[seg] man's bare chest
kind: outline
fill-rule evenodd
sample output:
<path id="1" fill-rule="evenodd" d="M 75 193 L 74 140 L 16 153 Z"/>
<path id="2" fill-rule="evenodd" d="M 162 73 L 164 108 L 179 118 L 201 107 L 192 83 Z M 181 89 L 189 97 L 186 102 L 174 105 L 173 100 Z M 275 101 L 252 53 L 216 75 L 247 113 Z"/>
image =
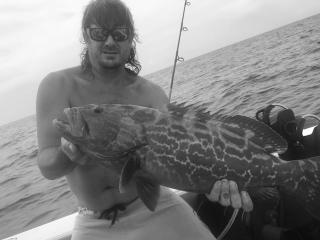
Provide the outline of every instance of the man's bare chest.
<path id="1" fill-rule="evenodd" d="M 81 106 L 89 104 L 104 104 L 108 103 L 113 104 L 128 104 L 141 105 L 148 106 L 148 97 L 144 96 L 143 92 L 139 91 L 133 86 L 128 86 L 121 88 L 102 88 L 94 87 L 96 88 L 91 87 L 81 86 L 81 85 L 76 87 L 72 91 L 70 95 L 70 103 L 71 107 L 77 106 Z"/>

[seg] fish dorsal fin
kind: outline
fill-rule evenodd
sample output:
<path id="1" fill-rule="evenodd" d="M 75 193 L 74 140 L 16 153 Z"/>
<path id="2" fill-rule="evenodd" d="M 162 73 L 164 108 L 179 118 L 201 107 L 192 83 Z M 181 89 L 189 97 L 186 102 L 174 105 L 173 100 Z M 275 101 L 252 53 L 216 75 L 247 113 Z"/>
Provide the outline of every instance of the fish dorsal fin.
<path id="1" fill-rule="evenodd" d="M 121 172 L 119 184 L 119 191 L 122 193 L 126 191 L 126 189 L 131 181 L 132 180 L 135 182 L 138 195 L 142 201 L 147 207 L 149 210 L 154 211 L 157 205 L 158 200 L 160 195 L 160 185 L 154 176 L 141 168 L 139 159 L 133 154 L 128 159 L 123 168 Z"/>
<path id="2" fill-rule="evenodd" d="M 178 103 L 174 102 L 167 105 L 168 111 L 173 117 L 178 118 L 186 118 L 193 119 L 197 121 L 205 122 L 211 119 L 214 115 L 204 106 L 199 103 L 190 104 L 184 103 L 186 102 Z"/>
<path id="3" fill-rule="evenodd" d="M 244 116 L 239 115 L 231 116 L 227 116 L 216 114 L 211 113 L 207 108 L 199 104 L 173 103 L 168 105 L 168 111 L 170 115 L 176 118 L 180 119 L 187 118 L 192 119 L 195 121 L 203 122 L 205 123 L 209 121 L 217 121 L 222 122 L 222 125 L 241 136 L 244 130 L 249 130 L 252 132 L 250 140 L 263 148 L 266 152 L 273 153 L 284 153 L 287 149 L 287 141 L 283 138 L 276 132 L 265 124 L 254 119 Z"/>
<path id="4" fill-rule="evenodd" d="M 284 153 L 287 149 L 287 141 L 283 138 L 276 132 L 264 123 L 248 117 L 240 115 L 234 115 L 236 116 L 223 117 L 219 119 L 223 122 L 222 126 L 234 132 L 238 132 L 240 136 L 244 130 L 250 130 L 252 133 L 250 137 L 250 141 L 260 145 L 263 149 L 269 153 Z"/>

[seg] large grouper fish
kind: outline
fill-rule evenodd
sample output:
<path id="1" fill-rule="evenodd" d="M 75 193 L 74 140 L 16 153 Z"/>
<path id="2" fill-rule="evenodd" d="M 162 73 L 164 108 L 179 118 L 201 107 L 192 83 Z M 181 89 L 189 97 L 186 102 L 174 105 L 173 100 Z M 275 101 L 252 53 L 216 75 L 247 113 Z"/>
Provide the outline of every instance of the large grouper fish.
<path id="1" fill-rule="evenodd" d="M 139 197 L 151 211 L 155 209 L 161 185 L 176 189 L 199 193 L 209 193 L 213 185 L 217 180 L 228 179 L 236 182 L 240 190 L 247 190 L 251 188 L 278 186 L 298 200 L 309 213 L 316 218 L 320 220 L 320 156 L 301 160 L 285 161 L 278 158 L 275 153 L 284 152 L 287 148 L 287 143 L 283 138 L 265 124 L 245 116 L 219 116 L 199 107 L 185 104 L 169 104 L 167 112 L 162 112 L 156 109 L 133 105 L 109 104 L 91 105 L 64 109 L 65 120 L 57 119 L 53 121 L 54 126 L 61 132 L 62 136 L 74 144 L 94 161 L 115 169 L 119 172 L 119 192 L 125 192 L 131 180 L 135 183 Z"/>

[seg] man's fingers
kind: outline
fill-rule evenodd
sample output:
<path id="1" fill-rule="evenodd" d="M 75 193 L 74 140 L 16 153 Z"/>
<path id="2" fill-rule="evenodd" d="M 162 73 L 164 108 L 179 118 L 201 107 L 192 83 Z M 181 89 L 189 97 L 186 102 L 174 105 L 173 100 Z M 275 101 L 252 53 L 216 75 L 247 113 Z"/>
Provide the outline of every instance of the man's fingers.
<path id="1" fill-rule="evenodd" d="M 221 182 L 221 188 L 220 201 L 219 201 L 221 205 L 225 206 L 229 206 L 230 204 L 230 192 L 229 181 L 225 179 L 224 178 Z"/>
<path id="2" fill-rule="evenodd" d="M 207 193 L 206 196 L 207 198 L 212 201 L 215 202 L 219 201 L 221 189 L 221 181 L 216 181 L 214 184 L 213 189 L 212 187 L 210 194 L 208 195 Z"/>
<path id="3" fill-rule="evenodd" d="M 249 195 L 246 191 L 241 191 L 241 197 L 242 203 L 242 207 L 245 212 L 248 212 L 253 210 L 253 203 Z"/>
<path id="4" fill-rule="evenodd" d="M 210 194 L 206 194 L 207 198 L 212 201 L 216 202 L 218 201 L 221 205 L 226 206 L 231 206 L 236 209 L 242 208 L 244 211 L 248 212 L 253 210 L 253 203 L 249 195 L 246 191 L 241 191 L 240 193 L 237 185 L 236 182 L 223 179 L 223 180 L 214 182 L 214 185 L 211 190 Z"/>
<path id="5" fill-rule="evenodd" d="M 231 203 L 232 207 L 237 209 L 241 208 L 242 204 L 241 196 L 240 195 L 237 184 L 233 181 L 229 181 L 230 191 L 231 199 Z"/>

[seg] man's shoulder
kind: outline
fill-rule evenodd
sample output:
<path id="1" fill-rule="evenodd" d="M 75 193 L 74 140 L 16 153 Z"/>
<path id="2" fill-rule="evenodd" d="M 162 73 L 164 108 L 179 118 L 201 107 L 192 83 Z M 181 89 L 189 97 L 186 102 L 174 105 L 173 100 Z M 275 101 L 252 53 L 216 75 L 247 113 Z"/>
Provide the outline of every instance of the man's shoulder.
<path id="1" fill-rule="evenodd" d="M 151 106 L 156 108 L 163 109 L 163 105 L 164 106 L 168 103 L 168 99 L 166 94 L 164 90 L 157 84 L 145 78 L 141 77 L 139 77 L 138 81 L 140 86 L 139 87 L 143 93 L 143 95 L 147 97 L 150 102 Z"/>
<path id="2" fill-rule="evenodd" d="M 80 67 L 71 67 L 73 68 L 69 68 L 51 72 L 45 76 L 45 77 L 41 82 L 40 86 L 43 85 L 45 86 L 48 85 L 51 87 L 55 88 L 60 87 L 66 87 L 71 84 L 72 80 L 74 79 L 81 74 L 81 70 Z"/>
<path id="3" fill-rule="evenodd" d="M 74 67 L 68 68 L 51 72 L 47 75 L 45 79 L 49 78 L 50 79 L 58 79 L 62 80 L 63 79 L 73 77 L 82 74 L 82 72 L 80 66 L 76 66 Z"/>
<path id="4" fill-rule="evenodd" d="M 73 82 L 75 82 L 71 79 L 75 79 L 75 76 L 80 73 L 80 68 L 78 67 L 72 67 L 74 68 L 70 68 L 52 72 L 48 74 L 44 78 L 40 83 L 39 86 L 38 90 L 38 94 L 37 94 L 40 100 L 46 98 L 50 98 L 50 96 L 54 97 L 55 100 L 58 95 L 61 100 L 63 100 L 69 95 L 70 91 L 73 87 Z"/>
<path id="5" fill-rule="evenodd" d="M 137 85 L 144 90 L 150 91 L 155 92 L 153 91 L 157 92 L 162 91 L 163 93 L 163 89 L 157 84 L 143 77 L 139 76 L 137 76 L 137 82 L 136 80 Z"/>

